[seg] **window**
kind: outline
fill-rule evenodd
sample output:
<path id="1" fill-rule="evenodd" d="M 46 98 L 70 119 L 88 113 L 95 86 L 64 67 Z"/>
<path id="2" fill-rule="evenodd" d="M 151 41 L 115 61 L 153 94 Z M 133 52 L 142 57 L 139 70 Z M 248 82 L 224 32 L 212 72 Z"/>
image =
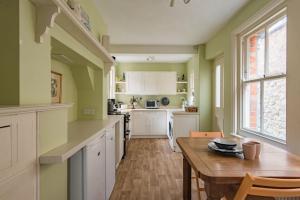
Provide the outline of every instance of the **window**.
<path id="1" fill-rule="evenodd" d="M 261 135 L 268 138 L 282 141 L 286 141 L 286 39 L 287 17 L 285 13 L 282 12 L 273 16 L 267 21 L 245 34 L 241 38 L 241 60 L 242 70 L 241 77 L 240 118 L 241 118 L 239 127 L 244 131 Z"/>
<path id="2" fill-rule="evenodd" d="M 115 73 L 115 68 L 116 67 L 112 66 L 108 76 L 107 82 L 107 86 L 108 98 L 111 99 L 115 99 L 115 75 L 116 71 Z"/>
<path id="3" fill-rule="evenodd" d="M 223 56 L 218 58 L 217 58 L 215 62 L 215 85 L 214 83 L 215 90 L 214 88 L 215 96 L 215 107 L 218 109 L 223 107 L 223 69 L 224 61 Z"/>
<path id="4" fill-rule="evenodd" d="M 216 67 L 215 84 L 215 103 L 217 108 L 220 108 L 221 106 L 221 66 L 219 63 Z"/>

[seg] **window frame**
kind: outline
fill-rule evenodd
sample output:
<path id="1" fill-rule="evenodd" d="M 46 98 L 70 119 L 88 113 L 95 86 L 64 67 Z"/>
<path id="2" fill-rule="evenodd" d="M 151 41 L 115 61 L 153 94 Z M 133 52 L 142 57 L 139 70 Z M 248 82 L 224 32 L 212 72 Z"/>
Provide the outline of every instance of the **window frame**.
<path id="1" fill-rule="evenodd" d="M 286 144 L 286 141 L 276 137 L 273 137 L 264 133 L 263 120 L 263 114 L 264 86 L 264 82 L 270 80 L 284 79 L 287 80 L 287 71 L 284 73 L 272 75 L 267 75 L 268 57 L 268 28 L 270 27 L 287 15 L 287 10 L 286 6 L 281 6 L 280 8 L 275 10 L 270 14 L 258 23 L 254 25 L 250 26 L 243 31 L 238 34 L 238 39 L 236 43 L 236 58 L 238 66 L 235 72 L 238 74 L 236 81 L 238 83 L 236 89 L 237 95 L 234 100 L 237 103 L 235 108 L 236 112 L 234 118 L 236 121 L 235 134 L 243 135 L 243 133 L 252 135 L 283 144 Z M 248 50 L 244 51 L 247 47 L 247 39 L 253 34 L 259 32 L 259 30 L 264 30 L 265 35 L 264 70 L 264 76 L 252 79 L 245 80 L 245 67 L 247 67 L 248 58 L 247 54 Z M 245 128 L 244 127 L 244 90 L 244 86 L 248 83 L 252 82 L 260 82 L 260 119 L 261 131 L 257 131 Z"/>
<path id="2" fill-rule="evenodd" d="M 213 87 L 214 85 L 214 107 L 216 110 L 225 108 L 224 107 L 224 56 L 222 55 L 215 59 L 214 66 L 214 82 Z M 216 80 L 217 76 L 216 72 L 217 66 L 220 66 L 220 105 L 218 108 L 217 104 L 216 91 Z"/>

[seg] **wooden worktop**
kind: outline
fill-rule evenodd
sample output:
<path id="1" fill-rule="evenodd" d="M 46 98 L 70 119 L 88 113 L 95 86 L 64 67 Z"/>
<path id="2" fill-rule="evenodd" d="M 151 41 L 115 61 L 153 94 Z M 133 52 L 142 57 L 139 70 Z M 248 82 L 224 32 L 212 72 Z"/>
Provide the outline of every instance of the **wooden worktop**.
<path id="1" fill-rule="evenodd" d="M 99 136 L 105 134 L 104 130 L 109 127 L 114 125 L 122 119 L 123 119 L 123 115 L 110 115 L 107 119 L 103 120 L 95 120 L 77 121 L 69 123 L 68 128 L 68 142 L 40 156 L 39 159 L 40 164 L 49 164 L 62 163 L 73 155 L 85 146 L 90 142 Z"/>

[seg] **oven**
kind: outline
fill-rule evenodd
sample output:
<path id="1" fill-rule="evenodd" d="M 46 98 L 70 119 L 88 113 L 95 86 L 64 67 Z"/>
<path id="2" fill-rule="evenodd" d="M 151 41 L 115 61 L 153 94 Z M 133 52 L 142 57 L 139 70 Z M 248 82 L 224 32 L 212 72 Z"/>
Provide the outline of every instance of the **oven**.
<path id="1" fill-rule="evenodd" d="M 124 116 L 124 153 L 122 159 L 124 159 L 126 155 L 129 142 L 130 138 L 130 125 L 129 127 L 130 119 L 130 115 L 129 113 L 125 113 Z"/>

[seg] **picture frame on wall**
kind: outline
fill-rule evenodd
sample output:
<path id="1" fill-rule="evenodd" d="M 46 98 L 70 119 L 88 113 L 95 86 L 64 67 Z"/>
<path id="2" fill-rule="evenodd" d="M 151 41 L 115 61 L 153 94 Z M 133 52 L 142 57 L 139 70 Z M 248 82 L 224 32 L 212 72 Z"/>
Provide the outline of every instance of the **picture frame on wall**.
<path id="1" fill-rule="evenodd" d="M 52 71 L 51 72 L 51 102 L 54 103 L 61 103 L 62 93 L 62 74 Z"/>

